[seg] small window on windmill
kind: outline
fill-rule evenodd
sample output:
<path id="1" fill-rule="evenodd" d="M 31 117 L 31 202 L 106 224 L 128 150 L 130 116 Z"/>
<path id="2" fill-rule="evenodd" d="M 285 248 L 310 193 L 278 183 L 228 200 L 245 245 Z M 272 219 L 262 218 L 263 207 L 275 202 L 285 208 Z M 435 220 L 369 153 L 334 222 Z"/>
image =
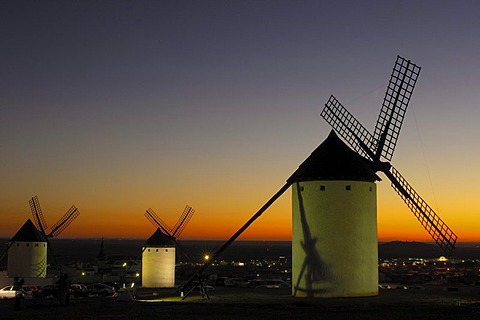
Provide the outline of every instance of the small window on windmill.
<path id="1" fill-rule="evenodd" d="M 165 249 L 165 252 L 168 252 L 168 249 Z"/>
<path id="2" fill-rule="evenodd" d="M 35 244 L 35 247 L 38 247 L 38 244 Z"/>
<path id="3" fill-rule="evenodd" d="M 17 242 L 17 246 L 20 246 L 19 242 L 18 244 Z"/>
<path id="4" fill-rule="evenodd" d="M 26 246 L 29 247 L 29 243 L 26 243 Z"/>
<path id="5" fill-rule="evenodd" d="M 351 189 L 351 185 L 346 185 L 345 190 L 350 191 Z"/>
<path id="6" fill-rule="evenodd" d="M 158 249 L 154 250 L 157 252 L 158 252 Z"/>
<path id="7" fill-rule="evenodd" d="M 148 249 L 148 252 L 150 252 L 150 249 Z"/>
<path id="8" fill-rule="evenodd" d="M 325 185 L 320 185 L 320 191 L 325 191 L 325 187 L 326 189 Z"/>
<path id="9" fill-rule="evenodd" d="M 304 186 L 300 186 L 300 191 L 304 191 Z"/>
<path id="10" fill-rule="evenodd" d="M 370 185 L 369 190 L 371 193 L 373 190 L 373 189 Z"/>

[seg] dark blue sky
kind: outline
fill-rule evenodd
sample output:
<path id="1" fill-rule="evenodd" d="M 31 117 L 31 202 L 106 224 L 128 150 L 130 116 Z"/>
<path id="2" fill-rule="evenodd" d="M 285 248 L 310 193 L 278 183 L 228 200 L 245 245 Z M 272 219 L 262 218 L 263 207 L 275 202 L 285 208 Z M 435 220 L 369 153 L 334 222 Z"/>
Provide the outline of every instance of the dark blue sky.
<path id="1" fill-rule="evenodd" d="M 469 177 L 477 176 L 480 100 L 480 33 L 479 4 L 474 1 L 278 1 L 0 1 L 0 124 L 1 166 L 0 215 L 16 222 L 5 233 L 11 232 L 21 223 L 28 199 L 35 194 L 62 208 L 73 201 L 84 208 L 86 222 L 100 214 L 99 205 L 111 214 L 141 214 L 146 206 L 155 206 L 169 210 L 183 207 L 185 202 L 197 202 L 197 211 L 210 212 L 205 219 L 215 219 L 220 212 L 230 212 L 239 220 L 231 223 L 236 226 L 275 191 L 306 156 L 326 137 L 330 128 L 318 115 L 330 94 L 335 94 L 366 127 L 372 130 L 397 53 L 423 67 L 393 161 L 418 191 L 449 217 L 450 203 L 446 201 L 444 185 L 466 186 L 467 192 L 454 191 L 456 206 L 480 191 Z M 388 225 L 385 213 L 396 196 L 385 181 L 379 191 L 379 222 Z M 287 199 L 273 216 L 289 215 Z M 472 203 L 462 214 L 472 217 L 480 206 Z M 218 186 L 223 186 L 216 192 L 206 192 Z M 227 201 L 217 203 L 217 196 Z"/>

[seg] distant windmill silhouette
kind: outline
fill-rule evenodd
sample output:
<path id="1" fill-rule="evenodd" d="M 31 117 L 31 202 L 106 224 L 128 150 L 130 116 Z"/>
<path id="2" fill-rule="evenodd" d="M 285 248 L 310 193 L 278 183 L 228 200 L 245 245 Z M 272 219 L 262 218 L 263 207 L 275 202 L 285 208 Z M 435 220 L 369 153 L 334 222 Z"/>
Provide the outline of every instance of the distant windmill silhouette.
<path id="1" fill-rule="evenodd" d="M 80 213 L 78 209 L 73 205 L 67 211 L 62 218 L 57 221 L 51 228 L 48 228 L 37 196 L 34 196 L 29 202 L 31 210 L 34 220 L 34 222 L 38 230 L 42 232 L 47 238 L 57 237 L 61 233 L 78 217 Z"/>
<path id="2" fill-rule="evenodd" d="M 194 209 L 187 205 L 175 225 L 171 228 L 150 208 L 144 213 L 145 217 L 156 227 L 156 231 L 147 241 L 142 250 L 142 286 L 147 287 L 174 287 L 175 281 L 176 248 L 178 247 L 177 237 L 179 237 L 191 219 L 195 211 Z"/>
<path id="3" fill-rule="evenodd" d="M 48 238 L 52 238 L 56 237 L 66 229 L 80 214 L 79 210 L 73 205 L 69 208 L 65 214 L 49 229 L 47 225 L 37 196 L 33 196 L 29 202 L 34 222 L 38 230 L 44 235 L 47 242 L 47 247 L 50 254 L 59 273 L 63 275 L 63 273 L 55 255 L 52 247 L 49 242 Z"/>
<path id="4" fill-rule="evenodd" d="M 195 212 L 194 209 L 187 205 L 174 226 L 170 228 L 150 207 L 145 213 L 145 216 L 154 226 L 158 228 L 173 241 L 178 245 L 176 239 L 183 231 L 189 222 Z"/>
<path id="5" fill-rule="evenodd" d="M 38 275 L 38 277 L 45 277 L 47 264 L 47 255 L 53 259 L 53 264 L 63 278 L 63 275 L 48 238 L 56 237 L 70 225 L 74 219 L 76 219 L 80 213 L 76 207 L 72 206 L 60 220 L 49 229 L 46 224 L 37 196 L 34 196 L 29 202 L 34 220 L 33 224 L 30 218 L 11 240 L 8 247 L 8 256 L 9 266 L 8 270 L 9 274 L 14 274 L 19 273 L 19 277 L 28 272 L 25 271 L 33 268 L 28 266 L 35 261 L 42 261 L 42 263 L 37 263 L 39 270 L 33 273 Z"/>

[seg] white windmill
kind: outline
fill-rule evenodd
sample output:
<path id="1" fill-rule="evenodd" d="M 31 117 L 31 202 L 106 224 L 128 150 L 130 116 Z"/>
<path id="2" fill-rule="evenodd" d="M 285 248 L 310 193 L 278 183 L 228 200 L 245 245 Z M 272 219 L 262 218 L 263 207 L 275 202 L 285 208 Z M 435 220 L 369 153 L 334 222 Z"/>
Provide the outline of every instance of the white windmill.
<path id="1" fill-rule="evenodd" d="M 391 76 L 373 135 L 366 129 L 331 95 L 321 115 L 352 148 L 352 150 L 333 133 L 305 160 L 277 193 L 265 204 L 227 241 L 212 255 L 212 259 L 200 267 L 197 271 L 182 287 L 187 286 L 200 276 L 203 271 L 292 185 L 292 220 L 293 224 L 292 243 L 292 295 L 306 297 L 344 297 L 378 295 L 378 258 L 376 208 L 376 187 L 374 182 L 379 179 L 375 172 L 381 171 L 391 182 L 393 187 L 441 249 L 449 256 L 454 249 L 458 237 L 408 183 L 390 163 L 409 102 L 421 68 L 398 55 Z"/>
<path id="2" fill-rule="evenodd" d="M 142 251 L 142 287 L 173 288 L 175 284 L 176 249 L 178 245 L 176 238 L 182 233 L 195 211 L 195 210 L 187 205 L 172 229 L 163 220 L 158 217 L 154 211 L 150 208 L 144 214 L 149 221 L 156 227 L 156 231 L 147 241 Z"/>

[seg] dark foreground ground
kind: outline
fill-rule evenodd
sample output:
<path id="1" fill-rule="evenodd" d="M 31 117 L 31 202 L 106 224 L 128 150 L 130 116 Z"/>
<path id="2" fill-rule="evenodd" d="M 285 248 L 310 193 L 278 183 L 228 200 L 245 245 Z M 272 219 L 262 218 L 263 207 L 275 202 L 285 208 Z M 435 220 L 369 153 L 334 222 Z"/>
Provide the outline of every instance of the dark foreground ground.
<path id="1" fill-rule="evenodd" d="M 195 319 L 349 319 L 480 319 L 480 295 L 478 291 L 462 292 L 452 292 L 441 290 L 430 291 L 420 290 L 382 290 L 378 297 L 319 299 L 292 298 L 290 289 L 257 289 L 221 288 L 210 292 L 210 300 L 203 299 L 198 295 L 192 295 L 183 301 L 171 292 L 138 292 L 141 300 L 130 301 L 112 297 L 96 297 L 72 299 L 69 306 L 60 306 L 56 300 L 50 299 L 35 301 L 24 301 L 20 311 L 14 311 L 14 302 L 10 300 L 0 301 L 0 319 L 180 319 L 184 320 Z"/>

